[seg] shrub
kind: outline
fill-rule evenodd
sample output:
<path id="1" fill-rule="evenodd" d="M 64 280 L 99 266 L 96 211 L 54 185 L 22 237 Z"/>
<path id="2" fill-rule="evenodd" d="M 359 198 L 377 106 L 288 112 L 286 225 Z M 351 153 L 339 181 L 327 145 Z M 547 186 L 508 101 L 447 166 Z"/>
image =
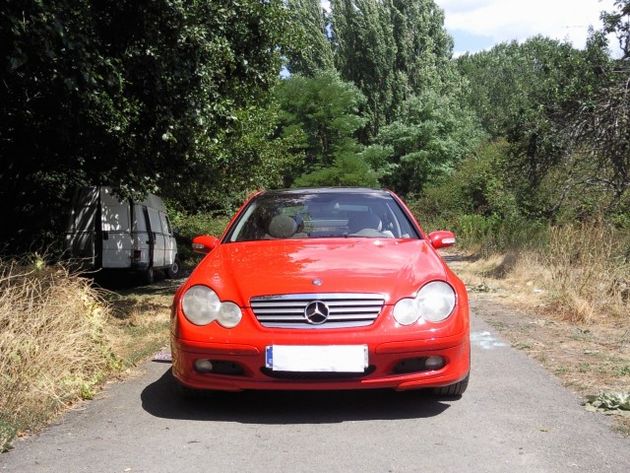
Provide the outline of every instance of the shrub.
<path id="1" fill-rule="evenodd" d="M 222 215 L 218 215 L 207 213 L 190 214 L 180 211 L 169 209 L 169 215 L 176 230 L 176 236 L 180 260 L 186 265 L 195 265 L 197 260 L 191 246 L 193 237 L 200 235 L 207 234 L 219 237 L 223 232 L 229 221 L 229 217 Z"/>
<path id="2" fill-rule="evenodd" d="M 0 261 L 0 450 L 4 450 L 16 432 L 40 426 L 68 404 L 82 398 L 90 398 L 93 394 L 93 388 L 116 363 L 116 359 L 106 344 L 106 324 L 109 314 L 108 307 L 87 281 L 71 274 L 62 266 L 47 266 L 38 258 L 28 264 L 11 261 Z"/>
<path id="3" fill-rule="evenodd" d="M 610 315 L 614 317 L 626 317 L 626 324 L 630 313 L 630 233 L 625 229 L 618 229 L 609 224 L 577 224 L 552 227 L 549 233 L 549 244 L 541 262 L 550 270 L 551 278 L 550 288 L 553 306 L 564 318 L 577 322 L 589 322 L 602 315 Z"/>

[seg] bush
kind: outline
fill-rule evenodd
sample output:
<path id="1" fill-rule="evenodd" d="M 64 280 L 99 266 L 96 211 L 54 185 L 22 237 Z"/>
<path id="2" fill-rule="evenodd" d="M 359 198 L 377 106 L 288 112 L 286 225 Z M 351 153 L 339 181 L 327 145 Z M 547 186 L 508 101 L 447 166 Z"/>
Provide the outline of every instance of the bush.
<path id="1" fill-rule="evenodd" d="M 94 387 L 117 362 L 106 342 L 106 322 L 109 316 L 109 309 L 97 292 L 83 279 L 71 274 L 62 265 L 46 266 L 43 260 L 37 258 L 28 264 L 12 261 L 0 261 L 0 450 L 6 449 L 13 436 L 19 431 L 35 428 L 43 424 L 68 404 L 80 399 L 92 398 Z"/>
<path id="2" fill-rule="evenodd" d="M 626 322 L 630 322 L 630 232 L 625 229 L 618 229 L 610 225 L 598 223 L 594 224 L 577 224 L 552 227 L 549 232 L 549 244 L 541 261 L 550 271 L 552 300 L 554 308 L 566 319 L 577 322 L 589 322 L 599 316 L 608 314 L 617 317 L 626 317 Z"/>
<path id="3" fill-rule="evenodd" d="M 192 251 L 192 240 L 195 236 L 207 234 L 220 237 L 225 229 L 230 219 L 230 218 L 224 215 L 216 215 L 209 213 L 188 214 L 184 212 L 170 209 L 169 215 L 176 231 L 176 236 L 178 247 L 179 258 L 184 265 L 193 266 L 198 262 L 198 259 Z"/>

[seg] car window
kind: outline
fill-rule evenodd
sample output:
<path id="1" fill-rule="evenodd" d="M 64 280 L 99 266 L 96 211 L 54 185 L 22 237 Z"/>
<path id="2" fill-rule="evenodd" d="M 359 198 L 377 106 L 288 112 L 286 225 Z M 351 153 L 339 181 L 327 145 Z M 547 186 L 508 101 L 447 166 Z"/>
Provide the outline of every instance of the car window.
<path id="1" fill-rule="evenodd" d="M 169 221 L 165 213 L 161 212 L 159 214 L 160 218 L 161 226 L 165 234 L 170 235 L 172 234 Z"/>
<path id="2" fill-rule="evenodd" d="M 409 220 L 396 201 L 389 194 L 351 193 L 276 193 L 264 194 L 254 199 L 228 231 L 227 242 L 278 239 L 305 239 L 347 237 L 364 238 L 418 238 L 418 234 Z"/>

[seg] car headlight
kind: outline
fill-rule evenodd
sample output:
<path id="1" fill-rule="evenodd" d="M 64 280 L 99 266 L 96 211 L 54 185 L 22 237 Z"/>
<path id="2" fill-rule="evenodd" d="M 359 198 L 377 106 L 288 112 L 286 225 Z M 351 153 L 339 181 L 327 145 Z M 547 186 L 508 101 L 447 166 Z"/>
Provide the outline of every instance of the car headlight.
<path id="1" fill-rule="evenodd" d="M 196 285 L 189 288 L 184 295 L 182 299 L 182 310 L 186 318 L 192 323 L 196 325 L 206 325 L 216 320 L 223 326 L 227 328 L 232 328 L 239 324 L 242 317 L 242 313 L 238 305 L 231 302 L 221 302 L 217 294 L 211 289 L 202 285 Z"/>
<path id="2" fill-rule="evenodd" d="M 435 281 L 429 283 L 422 287 L 415 298 L 410 298 L 402 299 L 394 306 L 393 315 L 396 321 L 402 325 L 411 325 L 416 322 L 421 318 L 431 322 L 439 322 L 444 320 L 450 316 L 455 306 L 456 300 L 456 296 L 453 289 L 449 284 L 439 281 Z"/>
<path id="3" fill-rule="evenodd" d="M 226 328 L 232 328 L 239 324 L 242 317 L 242 313 L 239 307 L 235 304 L 231 302 L 226 302 L 221 304 L 221 307 L 219 311 L 218 318 L 219 323 Z"/>

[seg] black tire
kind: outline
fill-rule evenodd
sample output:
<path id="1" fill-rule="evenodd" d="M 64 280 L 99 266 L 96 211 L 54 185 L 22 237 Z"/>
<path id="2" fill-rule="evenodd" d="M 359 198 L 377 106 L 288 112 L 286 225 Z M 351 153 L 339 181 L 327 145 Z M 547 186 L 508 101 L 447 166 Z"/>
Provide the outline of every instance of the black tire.
<path id="1" fill-rule="evenodd" d="M 179 258 L 175 257 L 174 261 L 170 267 L 166 270 L 167 277 L 171 279 L 175 279 L 179 277 L 180 277 L 181 271 L 181 264 Z"/>
<path id="2" fill-rule="evenodd" d="M 145 270 L 143 274 L 143 282 L 148 285 L 153 283 L 155 280 L 155 274 L 153 268 L 148 268 L 150 269 Z"/>
<path id="3" fill-rule="evenodd" d="M 467 375 L 466 378 L 459 382 L 454 384 L 433 389 L 433 394 L 440 397 L 455 397 L 463 395 L 467 388 L 469 380 L 469 375 Z"/>

